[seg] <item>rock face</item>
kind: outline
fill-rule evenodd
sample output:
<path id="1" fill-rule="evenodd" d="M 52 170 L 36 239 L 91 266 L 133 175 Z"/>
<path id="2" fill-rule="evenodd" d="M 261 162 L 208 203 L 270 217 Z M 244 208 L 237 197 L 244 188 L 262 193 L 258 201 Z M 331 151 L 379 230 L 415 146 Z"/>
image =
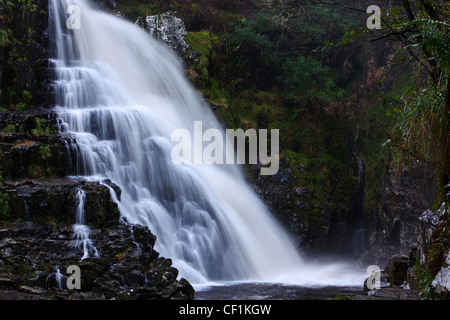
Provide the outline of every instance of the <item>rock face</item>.
<path id="1" fill-rule="evenodd" d="M 77 247 L 72 226 L 58 223 L 53 225 L 43 224 L 16 223 L 0 229 L 0 251 L 2 258 L 0 262 L 0 299 L 107 299 L 192 299 L 195 291 L 185 279 L 177 281 L 178 271 L 171 266 L 171 260 L 160 257 L 153 248 L 155 238 L 146 227 L 129 225 L 118 220 L 113 220 L 108 223 L 108 229 L 90 228 L 90 238 L 99 253 L 99 257 L 92 257 L 82 260 L 83 251 Z M 80 281 L 79 289 L 67 289 L 68 278 L 72 273 L 66 271 L 69 266 L 79 267 Z"/>
<path id="2" fill-rule="evenodd" d="M 450 299 L 450 252 L 448 249 L 444 256 L 444 262 L 441 267 L 441 268 L 434 279 L 431 284 L 432 287 L 431 292 L 431 297 L 439 299 L 446 299 L 446 300 Z"/>
<path id="3" fill-rule="evenodd" d="M 183 299 L 192 299 L 195 291 L 185 279 L 177 280 L 178 272 L 172 265 L 171 260 L 159 256 L 158 252 L 153 249 L 156 239 L 147 227 L 127 224 L 120 216 L 116 203 L 111 200 L 111 189 L 120 197 L 120 189 L 109 181 L 93 182 L 63 178 L 40 180 L 23 179 L 5 182 L 0 188 L 0 194 L 8 196 L 9 216 L 1 215 L 2 226 L 0 230 L 0 299 Z M 81 189 L 86 195 L 84 203 L 85 226 L 89 231 L 89 239 L 77 238 L 74 225 L 78 206 L 76 195 Z M 81 277 L 81 286 L 79 290 L 67 290 L 66 283 L 69 275 L 64 272 L 70 266 L 80 267 Z M 84 245 L 89 251 L 85 258 Z"/>
<path id="4" fill-rule="evenodd" d="M 404 284 L 407 279 L 408 269 L 413 265 L 414 261 L 410 259 L 406 256 L 398 255 L 394 255 L 396 256 L 392 257 L 386 266 L 384 271 L 388 274 L 388 279 L 389 283 L 395 286 L 400 286 Z"/>
<path id="5" fill-rule="evenodd" d="M 418 263 L 429 272 L 429 276 L 433 279 L 429 287 L 431 299 L 450 299 L 450 235 L 448 231 L 450 226 L 448 218 L 450 213 L 448 205 L 444 202 L 437 210 L 426 210 L 420 218 L 418 241 Z"/>
<path id="6" fill-rule="evenodd" d="M 147 30 L 149 33 L 157 39 L 165 43 L 175 52 L 181 57 L 186 53 L 188 46 L 184 38 L 187 33 L 185 27 L 184 23 L 181 19 L 177 17 L 175 12 L 170 11 L 159 15 L 149 16 L 143 18 L 139 18 L 136 23 Z"/>
<path id="7" fill-rule="evenodd" d="M 381 285 L 381 289 L 407 290 L 424 299 L 450 299 L 450 252 L 448 248 L 450 243 L 450 238 L 447 230 L 449 225 L 448 218 L 449 211 L 444 202 L 439 209 L 433 210 L 427 210 L 419 217 L 418 234 L 416 243 L 417 247 L 412 247 L 408 255 L 397 254 L 392 256 L 385 267 L 384 271 L 380 273 L 381 277 L 385 279 L 385 283 Z M 367 284 L 368 278 L 365 283 L 365 292 L 368 294 L 376 295 L 380 288 L 371 289 L 367 288 Z"/>
<path id="8" fill-rule="evenodd" d="M 409 255 L 411 248 L 416 247 L 418 239 L 418 229 L 422 213 L 429 208 L 434 200 L 434 189 L 432 173 L 431 169 L 422 163 L 416 163 L 413 167 L 410 172 L 405 170 L 400 174 L 395 170 L 391 170 L 389 174 L 389 180 L 382 193 L 378 212 L 366 213 L 368 229 L 369 249 L 360 255 L 359 259 L 359 263 L 364 266 L 375 264 L 384 268 L 392 256 L 397 254 L 404 255 Z"/>
<path id="9" fill-rule="evenodd" d="M 83 190 L 86 194 L 85 207 L 86 223 L 95 225 L 99 227 L 107 227 L 111 221 L 118 221 L 120 217 L 117 204 L 112 201 L 109 186 L 95 182 L 86 182 L 82 180 L 77 180 L 65 178 L 55 178 L 51 179 L 39 180 L 23 179 L 12 181 L 5 181 L 0 188 L 1 193 L 8 196 L 10 212 L 9 221 L 26 221 L 32 223 L 59 223 L 74 224 L 76 221 L 75 213 L 76 205 L 76 193 Z"/>

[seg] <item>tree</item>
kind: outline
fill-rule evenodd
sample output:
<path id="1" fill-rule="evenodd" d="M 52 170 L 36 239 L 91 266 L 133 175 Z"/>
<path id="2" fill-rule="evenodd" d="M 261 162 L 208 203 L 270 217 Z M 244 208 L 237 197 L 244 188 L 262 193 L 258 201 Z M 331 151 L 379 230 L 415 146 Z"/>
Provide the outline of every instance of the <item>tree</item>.
<path id="1" fill-rule="evenodd" d="M 229 74 L 235 74 L 244 79 L 243 85 L 256 84 L 256 88 L 267 90 L 276 87 L 282 92 L 286 105 L 301 108 L 300 104 L 310 98 L 328 101 L 333 98 L 338 98 L 342 96 L 344 90 L 336 84 L 344 76 L 337 70 L 333 70 L 337 56 L 344 55 L 337 50 L 333 52 L 333 56 L 314 52 L 330 35 L 336 39 L 340 38 L 349 22 L 333 8 L 322 8 L 307 6 L 301 10 L 289 13 L 284 6 L 274 5 L 248 18 L 232 24 L 230 30 L 224 37 L 228 50 L 227 56 L 231 58 L 235 71 Z"/>
<path id="2" fill-rule="evenodd" d="M 390 0 L 379 2 L 383 12 L 382 19 L 382 29 L 373 31 L 362 26 L 358 32 L 352 31 L 347 33 L 343 40 L 339 41 L 329 42 L 328 46 L 338 44 L 346 44 L 362 35 L 366 35 L 366 39 L 371 42 L 387 39 L 401 48 L 396 53 L 397 58 L 402 57 L 417 64 L 421 73 L 419 77 L 420 83 L 407 90 L 403 96 L 404 110 L 398 127 L 403 137 L 403 153 L 417 158 L 424 155 L 431 159 L 439 174 L 439 181 L 443 191 L 450 181 L 450 80 L 450 36 L 449 32 L 450 8 L 450 2 L 443 0 Z M 308 5 L 327 6 L 339 7 L 358 12 L 366 12 L 367 7 L 374 1 L 360 1 L 357 6 L 350 1 L 342 0 L 278 0 L 281 4 L 280 14 L 302 12 Z"/>

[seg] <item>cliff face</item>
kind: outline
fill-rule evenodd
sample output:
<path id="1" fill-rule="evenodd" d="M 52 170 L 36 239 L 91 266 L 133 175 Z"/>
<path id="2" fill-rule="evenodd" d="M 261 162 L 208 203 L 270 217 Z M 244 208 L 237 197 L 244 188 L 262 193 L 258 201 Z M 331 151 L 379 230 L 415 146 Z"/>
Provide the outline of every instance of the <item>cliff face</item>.
<path id="1" fill-rule="evenodd" d="M 411 248 L 417 248 L 420 222 L 423 213 L 432 206 L 435 196 L 436 189 L 432 168 L 424 163 L 416 162 L 410 170 L 403 169 L 402 173 L 395 169 L 388 170 L 388 175 L 380 196 L 380 201 L 377 208 L 370 212 L 366 213 L 367 220 L 368 246 L 368 250 L 359 256 L 359 261 L 361 265 L 368 265 L 375 264 L 383 268 L 385 267 L 391 257 L 398 254 L 406 256 L 410 254 Z"/>

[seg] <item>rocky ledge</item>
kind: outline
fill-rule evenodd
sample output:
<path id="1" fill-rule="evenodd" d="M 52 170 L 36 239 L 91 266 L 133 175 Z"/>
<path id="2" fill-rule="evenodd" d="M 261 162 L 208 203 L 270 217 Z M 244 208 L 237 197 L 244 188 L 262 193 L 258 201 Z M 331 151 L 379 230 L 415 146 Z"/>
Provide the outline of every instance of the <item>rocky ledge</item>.
<path id="1" fill-rule="evenodd" d="M 177 280 L 178 270 L 173 268 L 171 260 L 159 256 L 153 248 L 155 237 L 146 227 L 129 225 L 123 222 L 118 222 L 108 230 L 90 229 L 90 245 L 98 253 L 82 260 L 83 248 L 74 237 L 72 225 L 48 225 L 25 223 L 16 223 L 0 230 L 0 299 L 50 299 L 69 299 L 73 300 L 84 299 L 92 300 L 105 299 L 193 299 L 194 289 L 185 279 Z M 67 289 L 67 281 L 73 272 L 66 273 L 68 266 L 79 266 L 80 289 Z"/>
<path id="2" fill-rule="evenodd" d="M 173 267 L 171 259 L 162 258 L 154 248 L 156 238 L 147 227 L 127 223 L 119 214 L 116 203 L 111 200 L 109 188 L 117 188 L 108 181 L 98 182 L 89 182 L 65 178 L 44 181 L 32 180 L 6 181 L 0 188 L 3 195 L 7 194 L 12 207 L 10 221 L 3 220 L 0 229 L 0 299 L 49 299 L 93 300 L 101 299 L 194 299 L 194 288 L 184 279 L 177 280 L 178 270 Z M 82 225 L 85 232 L 76 232 L 75 213 L 77 206 L 76 195 L 79 189 L 86 193 L 85 204 L 86 225 Z M 72 289 L 67 285 L 74 271 L 68 270 L 69 265 L 79 269 L 78 286 Z"/>

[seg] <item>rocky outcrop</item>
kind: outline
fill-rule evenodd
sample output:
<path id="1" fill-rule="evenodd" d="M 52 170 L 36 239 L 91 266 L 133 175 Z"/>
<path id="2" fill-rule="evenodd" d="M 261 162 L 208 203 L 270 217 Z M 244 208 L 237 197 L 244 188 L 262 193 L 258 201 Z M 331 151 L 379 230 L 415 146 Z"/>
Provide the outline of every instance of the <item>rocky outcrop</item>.
<path id="1" fill-rule="evenodd" d="M 121 218 L 117 205 L 110 196 L 113 191 L 120 199 L 120 189 L 109 180 L 96 182 L 64 178 L 56 178 L 41 180 L 22 179 L 4 182 L 0 189 L 0 194 L 7 197 L 9 210 L 1 213 L 0 242 L 0 299 L 192 299 L 195 291 L 185 279 L 177 280 L 178 270 L 173 267 L 170 259 L 159 257 L 159 253 L 153 249 L 156 238 L 147 227 L 129 224 Z M 83 210 L 89 238 L 78 238 L 75 227 L 78 206 L 77 195 L 82 190 L 85 195 Z M 69 290 L 66 285 L 69 274 L 65 271 L 70 266 L 79 267 L 81 277 L 80 288 Z"/>
<path id="2" fill-rule="evenodd" d="M 437 299 L 441 299 L 450 300 L 450 250 L 447 249 L 443 256 L 443 262 L 440 269 L 433 280 L 431 284 L 431 297 Z"/>
<path id="3" fill-rule="evenodd" d="M 146 227 L 127 224 L 116 219 L 109 221 L 107 229 L 91 228 L 90 239 L 100 255 L 81 260 L 83 254 L 82 249 L 77 248 L 72 225 L 57 223 L 52 225 L 44 224 L 15 223 L 0 229 L 0 299 L 67 299 L 76 300 L 87 299 L 91 300 L 100 299 L 193 299 L 194 291 L 190 284 L 184 279 L 177 280 L 178 272 L 172 265 L 171 260 L 161 257 L 153 248 L 156 239 Z M 80 279 L 79 288 L 67 289 L 67 283 L 72 272 L 66 272 L 69 266 L 79 267 Z"/>
<path id="4" fill-rule="evenodd" d="M 26 221 L 32 223 L 64 223 L 71 224 L 75 223 L 75 199 L 77 191 L 84 191 L 86 195 L 85 206 L 86 223 L 98 227 L 107 227 L 109 224 L 119 220 L 120 215 L 116 204 L 111 200 L 110 187 L 106 184 L 109 181 L 101 182 L 90 182 L 66 178 L 54 178 L 44 180 L 30 179 L 10 180 L 4 181 L 2 186 L 0 186 L 0 193 L 7 195 L 10 213 L 8 219 L 2 216 L 4 222 L 11 221 Z"/>
<path id="5" fill-rule="evenodd" d="M 448 208 L 444 202 L 439 209 L 433 210 L 428 209 L 419 217 L 418 234 L 416 241 L 417 247 L 412 247 L 408 255 L 397 254 L 391 257 L 387 263 L 383 271 L 379 273 L 381 280 L 381 286 L 374 288 L 367 283 L 374 277 L 367 278 L 364 284 L 365 293 L 374 296 L 380 295 L 380 289 L 400 290 L 406 294 L 419 296 L 422 299 L 441 299 L 446 300 L 450 299 L 450 253 L 448 249 L 450 242 L 450 238 L 448 232 Z"/>
<path id="6" fill-rule="evenodd" d="M 412 247 L 417 247 L 420 218 L 425 210 L 430 207 L 434 200 L 435 194 L 435 189 L 432 168 L 421 162 L 416 162 L 409 171 L 405 169 L 400 173 L 395 169 L 390 170 L 387 184 L 385 185 L 381 195 L 381 201 L 377 212 L 370 212 L 366 213 L 366 221 L 369 243 L 368 250 L 362 253 L 359 258 L 359 263 L 363 266 L 375 264 L 383 268 L 385 267 L 391 257 L 397 254 L 408 256 Z"/>
<path id="7" fill-rule="evenodd" d="M 35 109 L 34 111 L 22 112 L 0 112 L 0 165 L 2 169 L 2 175 L 4 179 L 32 178 L 46 178 L 66 175 L 70 173 L 67 165 L 69 161 L 66 150 L 70 142 L 70 137 L 58 134 L 56 115 L 43 110 Z"/>
<path id="8" fill-rule="evenodd" d="M 177 17 L 175 12 L 170 11 L 159 15 L 149 16 L 143 18 L 141 17 L 135 22 L 149 32 L 153 37 L 165 43 L 175 52 L 181 57 L 183 57 L 187 50 L 188 46 L 184 38 L 187 33 L 184 23 L 181 19 Z"/>
<path id="9" fill-rule="evenodd" d="M 427 209 L 420 218 L 418 237 L 418 258 L 417 263 L 428 273 L 429 277 L 432 281 L 428 284 L 430 293 L 430 298 L 435 299 L 450 299 L 450 239 L 449 228 L 450 224 L 448 219 L 450 212 L 448 206 L 444 201 L 438 209 L 434 210 Z"/>
<path id="10" fill-rule="evenodd" d="M 275 175 L 263 177 L 260 174 L 261 165 L 259 164 L 252 166 L 249 178 L 255 191 L 268 208 L 273 212 L 281 223 L 289 230 L 294 242 L 298 245 L 299 249 L 303 251 L 309 251 L 310 247 L 308 238 L 309 232 L 309 224 L 297 211 L 303 209 L 309 209 L 310 205 L 304 201 L 305 196 L 308 194 L 308 190 L 299 186 L 292 186 L 292 174 L 285 160 L 281 158 L 279 170 Z M 290 197 L 291 192 L 297 194 L 302 200 L 297 200 Z"/>

